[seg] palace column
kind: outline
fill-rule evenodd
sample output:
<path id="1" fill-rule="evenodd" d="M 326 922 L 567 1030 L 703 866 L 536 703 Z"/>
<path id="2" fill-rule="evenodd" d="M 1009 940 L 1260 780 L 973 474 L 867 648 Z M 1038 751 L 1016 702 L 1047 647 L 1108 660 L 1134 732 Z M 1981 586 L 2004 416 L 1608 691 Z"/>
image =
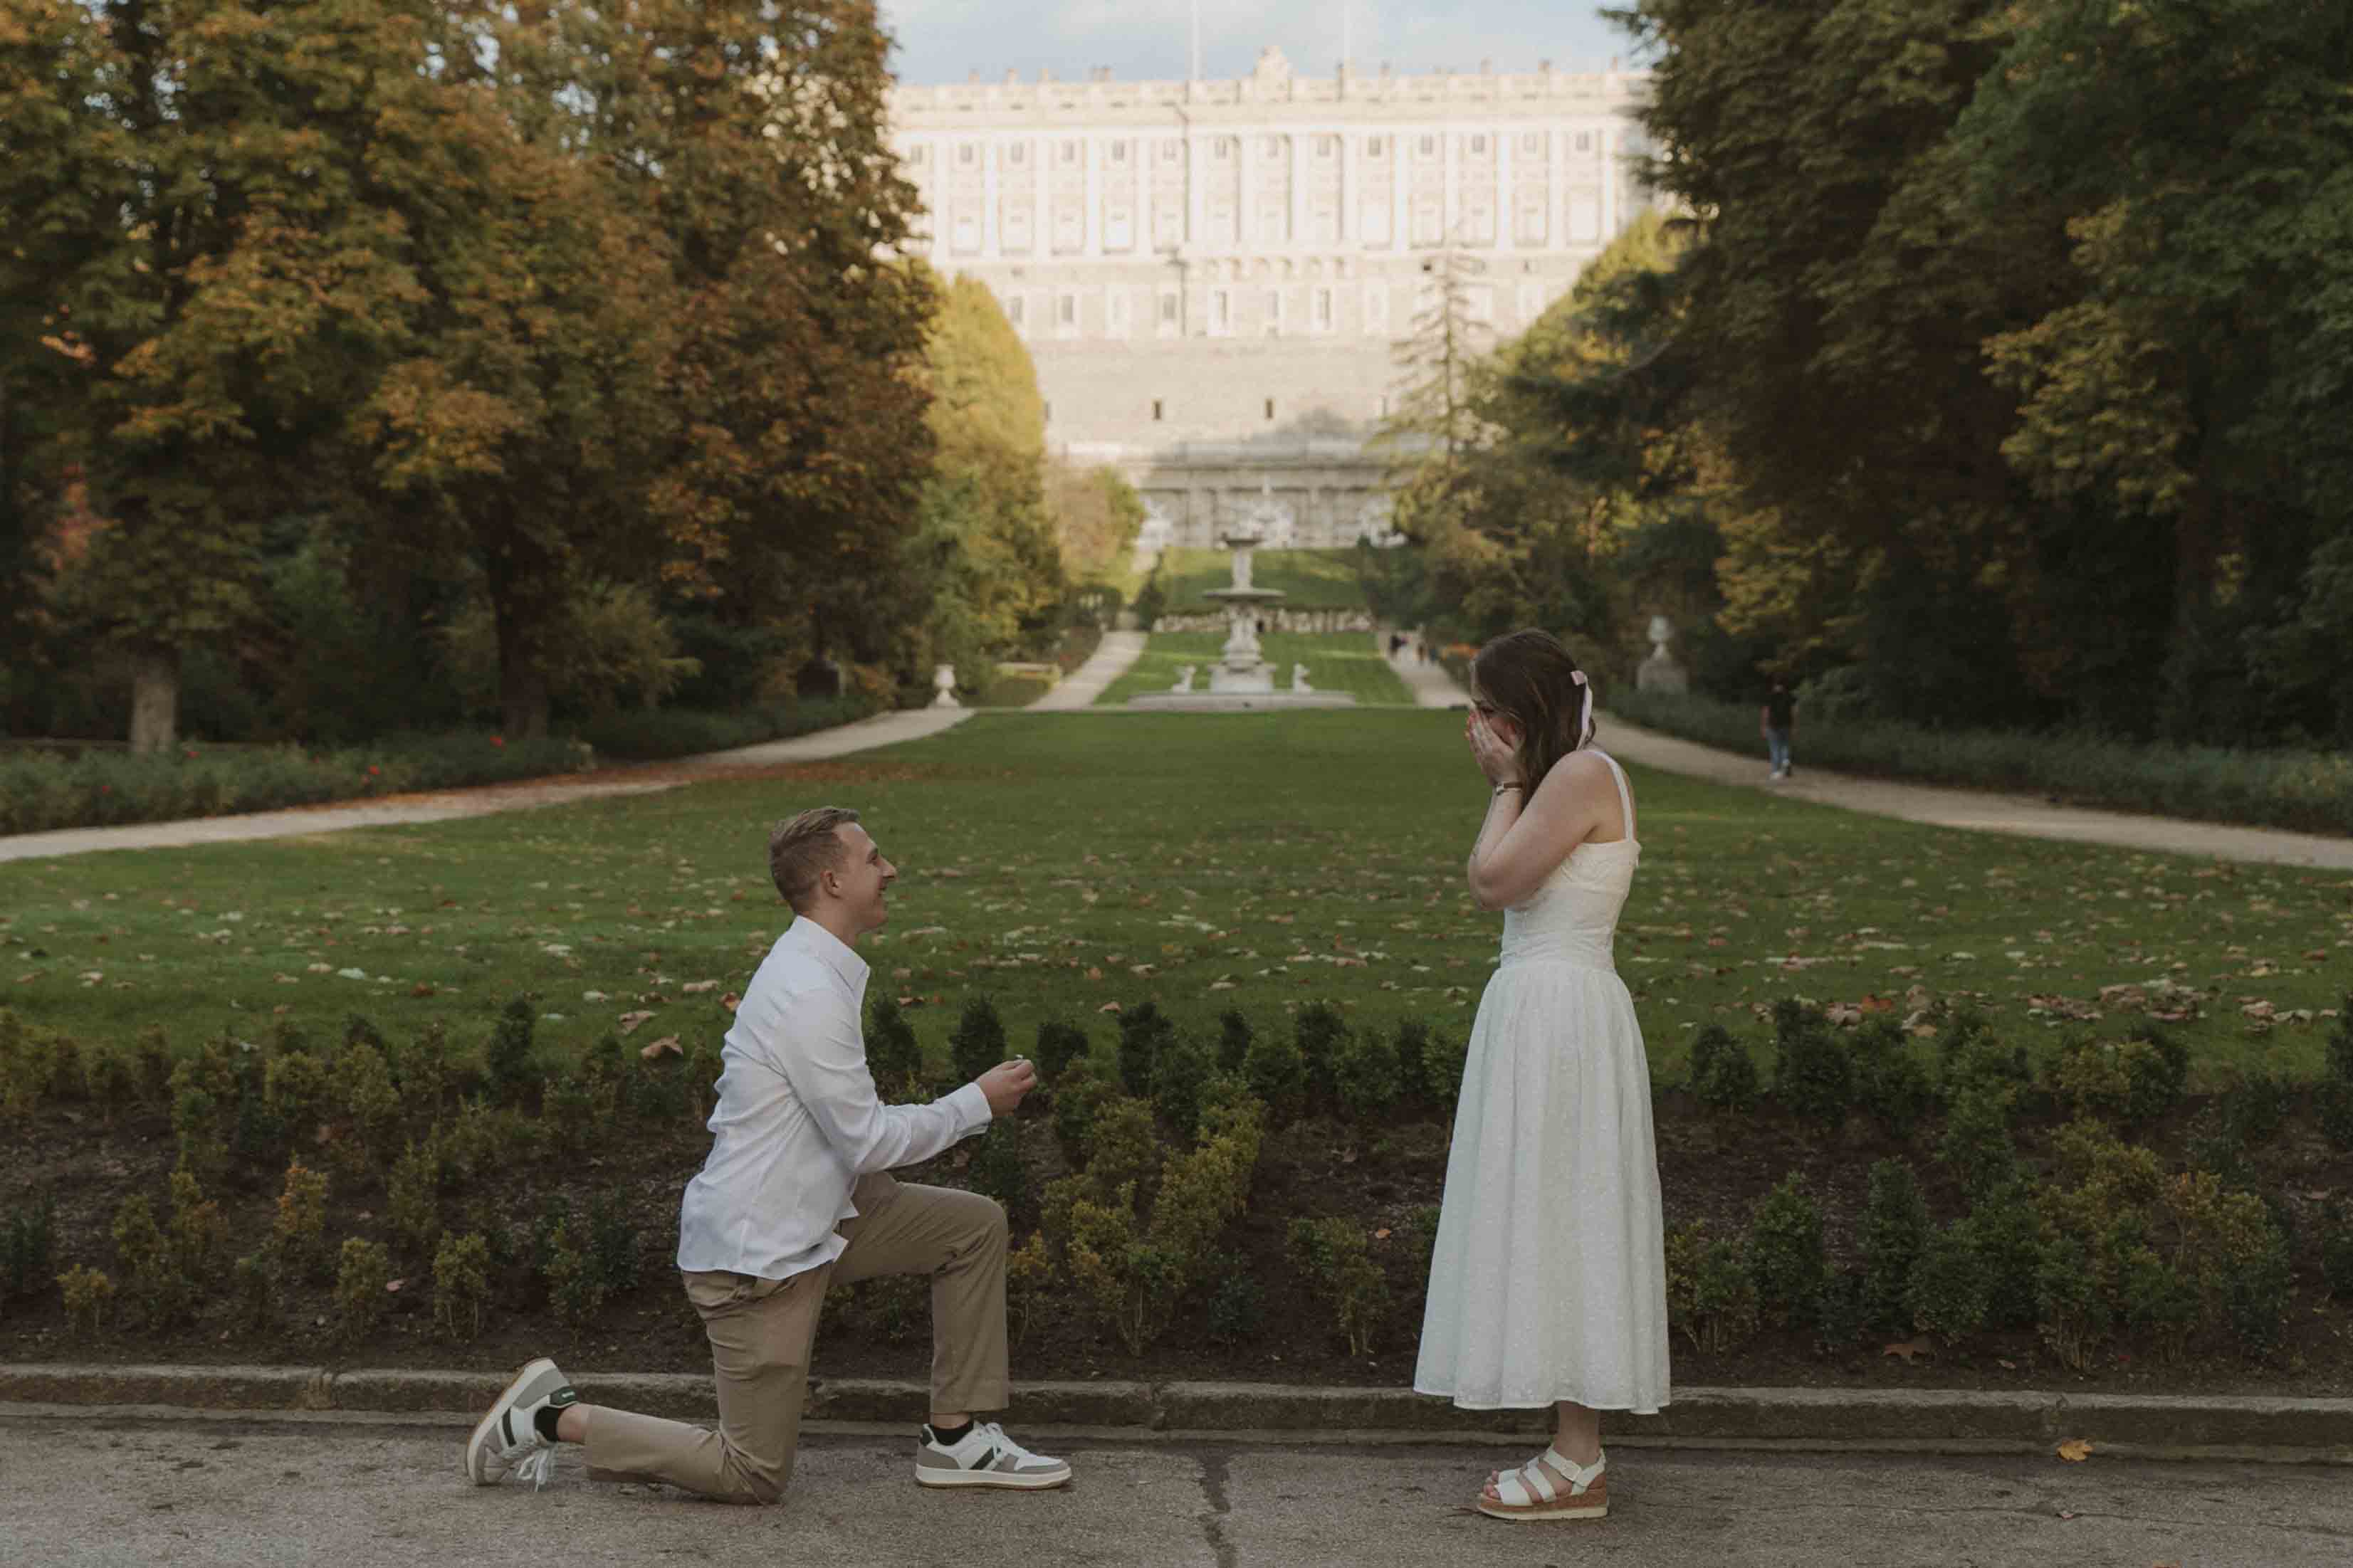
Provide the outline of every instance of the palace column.
<path id="1" fill-rule="evenodd" d="M 1102 170 L 1103 148 L 1100 134 L 1089 132 L 1081 142 L 1083 169 L 1085 206 L 1082 234 L 1082 255 L 1090 259 L 1099 258 L 1103 255 L 1102 239 Z"/>
<path id="2" fill-rule="evenodd" d="M 1001 149 L 998 138 L 993 134 L 984 142 L 980 153 L 983 163 L 983 208 L 980 237 L 982 257 L 986 259 L 996 260 L 1001 253 L 1000 239 L 998 160 Z"/>
<path id="3" fill-rule="evenodd" d="M 1294 126 L 1289 137 L 1289 226 L 1287 240 L 1290 247 L 1295 248 L 1302 244 L 1305 236 L 1305 148 L 1306 137 Z"/>
<path id="4" fill-rule="evenodd" d="M 1506 124 L 1500 124 L 1489 133 L 1496 137 L 1495 193 L 1491 202 L 1497 227 L 1494 244 L 1497 249 L 1508 251 L 1517 247 L 1514 220 L 1516 199 L 1513 163 L 1515 129 Z"/>

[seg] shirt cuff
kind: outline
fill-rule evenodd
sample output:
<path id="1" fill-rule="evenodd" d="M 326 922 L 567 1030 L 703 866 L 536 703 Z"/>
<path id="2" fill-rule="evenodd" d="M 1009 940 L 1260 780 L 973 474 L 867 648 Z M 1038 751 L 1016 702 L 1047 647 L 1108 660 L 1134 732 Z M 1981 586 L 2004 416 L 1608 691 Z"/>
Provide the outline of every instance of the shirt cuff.
<path id="1" fill-rule="evenodd" d="M 967 1136 L 987 1126 L 993 1121 L 993 1113 L 986 1096 L 976 1083 L 967 1083 L 946 1097 L 946 1103 L 955 1106 L 957 1110 L 958 1138 Z"/>

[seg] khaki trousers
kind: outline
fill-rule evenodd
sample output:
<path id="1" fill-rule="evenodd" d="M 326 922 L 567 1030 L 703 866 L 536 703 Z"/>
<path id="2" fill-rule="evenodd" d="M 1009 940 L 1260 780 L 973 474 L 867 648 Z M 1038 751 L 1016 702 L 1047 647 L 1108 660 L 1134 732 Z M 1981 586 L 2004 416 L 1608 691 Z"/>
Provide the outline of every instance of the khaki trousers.
<path id="1" fill-rule="evenodd" d="M 588 1470 L 595 1479 L 661 1481 L 721 1500 L 769 1504 L 779 1500 L 791 1477 L 814 1338 L 827 1286 L 897 1273 L 933 1276 L 932 1409 L 947 1413 L 1000 1411 L 1008 1400 L 1005 1296 L 1007 1223 L 1000 1205 L 980 1194 L 899 1183 L 886 1173 L 860 1177 L 850 1197 L 859 1213 L 839 1227 L 849 1246 L 834 1262 L 778 1280 L 723 1272 L 683 1273 L 686 1292 L 703 1321 L 712 1351 L 720 1423 L 718 1430 L 585 1404 Z"/>

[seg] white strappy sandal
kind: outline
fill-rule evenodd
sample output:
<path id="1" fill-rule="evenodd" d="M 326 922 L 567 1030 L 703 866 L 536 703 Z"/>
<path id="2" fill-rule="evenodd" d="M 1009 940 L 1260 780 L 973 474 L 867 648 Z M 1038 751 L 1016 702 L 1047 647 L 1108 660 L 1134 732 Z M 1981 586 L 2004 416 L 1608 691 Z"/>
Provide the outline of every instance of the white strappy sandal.
<path id="1" fill-rule="evenodd" d="M 1548 1448 L 1544 1455 L 1518 1468 L 1499 1473 L 1494 1483 L 1497 1499 L 1479 1498 L 1478 1511 L 1488 1516 L 1517 1521 L 1600 1519 L 1609 1513 L 1605 1452 L 1588 1468 L 1572 1464 L 1555 1448 Z M 1543 1466 L 1548 1464 L 1569 1480 L 1566 1491 L 1557 1487 Z"/>

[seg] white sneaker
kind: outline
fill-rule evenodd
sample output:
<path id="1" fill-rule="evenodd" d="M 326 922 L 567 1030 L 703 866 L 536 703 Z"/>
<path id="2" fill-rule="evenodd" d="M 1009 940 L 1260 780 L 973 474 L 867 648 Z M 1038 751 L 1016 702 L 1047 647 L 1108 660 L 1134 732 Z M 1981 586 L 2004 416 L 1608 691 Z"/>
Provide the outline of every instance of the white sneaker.
<path id="1" fill-rule="evenodd" d="M 914 1479 L 927 1487 L 985 1487 L 1039 1489 L 1061 1486 L 1069 1481 L 1072 1471 L 1066 1461 L 1033 1454 L 1006 1436 L 998 1424 L 975 1422 L 967 1434 L 955 1445 L 940 1445 L 927 1425 L 918 1448 Z"/>
<path id="2" fill-rule="evenodd" d="M 576 1403 L 577 1395 L 552 1360 L 541 1357 L 525 1364 L 474 1429 L 464 1448 L 463 1462 L 468 1479 L 477 1485 L 494 1484 L 511 1474 L 542 1490 L 552 1474 L 558 1445 L 539 1436 L 537 1415 L 543 1408 L 560 1409 Z"/>

